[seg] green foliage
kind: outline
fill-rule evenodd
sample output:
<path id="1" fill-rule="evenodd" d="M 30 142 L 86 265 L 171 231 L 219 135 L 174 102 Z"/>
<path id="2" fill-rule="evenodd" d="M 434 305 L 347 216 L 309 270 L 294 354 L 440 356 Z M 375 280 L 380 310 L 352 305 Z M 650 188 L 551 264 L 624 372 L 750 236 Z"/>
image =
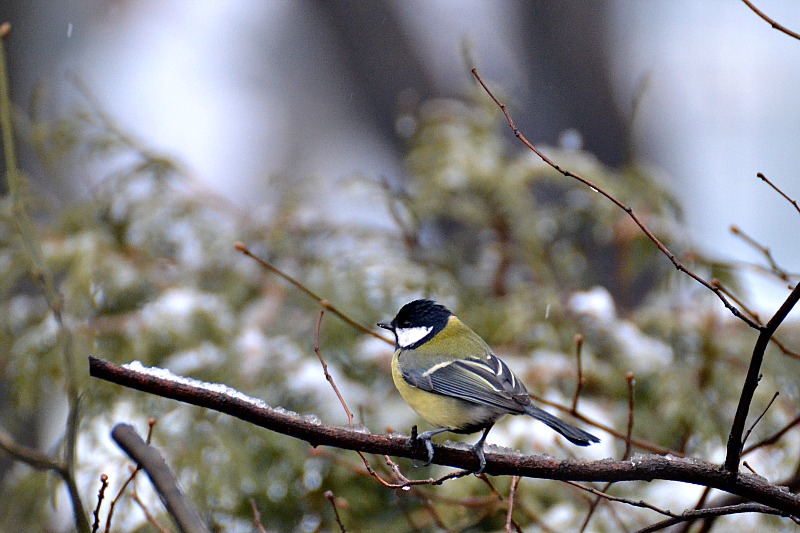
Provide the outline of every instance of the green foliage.
<path id="1" fill-rule="evenodd" d="M 487 98 L 427 102 L 421 109 L 407 155 L 408 177 L 382 186 L 369 178 L 352 179 L 347 186 L 385 202 L 397 229 L 386 233 L 306 215 L 309 210 L 325 211 L 313 198 L 313 184 L 271 180 L 274 209 L 268 218 L 253 217 L 198 189 L 176 164 L 139 146 L 96 111 L 81 110 L 54 120 L 35 115 L 31 140 L 49 171 L 93 165 L 124 154 L 129 165 L 109 173 L 81 200 L 66 206 L 60 216 L 42 216 L 38 230 L 47 263 L 55 273 L 78 356 L 94 355 L 120 363 L 136 360 L 204 380 L 224 383 L 276 406 L 318 415 L 327 423 L 346 423 L 312 350 L 319 306 L 232 249 L 238 239 L 366 325 L 390 316 L 411 297 L 433 296 L 452 308 L 512 363 L 532 389 L 568 404 L 575 386 L 574 334 L 584 334 L 583 367 L 588 380 L 580 406 L 602 421 L 624 431 L 628 415 L 626 371 L 636 372 L 636 437 L 709 459 L 722 447 L 754 335 L 725 314 L 711 294 L 687 282 L 624 213 L 599 194 L 558 173 L 508 141 L 506 127 Z M 83 378 L 78 473 L 84 501 L 94 503 L 100 473 L 109 474 L 113 495 L 127 476 L 126 461 L 106 437 L 114 423 L 133 421 L 144 434 L 148 417 L 157 418 L 152 442 L 161 449 L 206 520 L 226 530 L 250 530 L 252 498 L 269 530 L 336 530 L 326 489 L 341 499 L 344 522 L 355 530 L 437 530 L 435 516 L 455 530 L 498 530 L 505 524 L 505 505 L 480 480 L 465 478 L 442 486 L 392 492 L 362 473 L 357 456 L 338 450 L 311 451 L 305 444 L 217 414 Z M 46 302 L 30 277 L 29 263 L 13 226 L 13 206 L 6 197 L 0 204 L 0 260 L 5 274 L 0 281 L 0 377 L 6 384 L 0 418 L 4 430 L 42 442 L 57 440 L 63 428 L 42 421 L 62 403 L 63 361 L 55 352 L 57 330 Z M 392 388 L 388 368 L 390 348 L 371 341 L 328 313 L 322 325 L 321 348 L 349 405 L 372 431 L 407 431 L 417 420 Z M 630 206 L 677 256 L 691 251 L 674 201 L 654 174 L 634 164 L 614 171 L 582 151 L 544 148 L 561 165 L 583 175 Z M 541 519 L 571 530 L 581 523 L 585 506 L 572 489 L 548 482 L 526 480 L 521 483 L 515 518 L 525 530 Z M 23 510 L 31 528 L 44 524 L 51 510 L 46 503 L 52 478 L 24 467 L 3 475 L 1 499 L 24 494 L 26 503 L 0 514 L 0 530 L 15 527 Z M 497 429 L 494 439 L 529 452 L 562 453 L 529 437 L 542 428 L 528 421 L 521 439 Z M 771 356 L 761 389 L 781 388 L 790 362 Z M 789 401 L 773 408 L 758 431 L 763 436 L 782 427 L 793 412 Z M 118 509 L 119 530 L 144 529 L 135 505 Z M 603 453 L 621 455 L 624 444 L 604 435 Z M 406 475 L 427 478 L 431 472 L 400 461 Z M 147 503 L 162 524 L 170 522 L 156 500 Z M 492 479 L 501 494 L 508 494 L 509 479 Z M 783 465 L 789 460 L 778 451 L 772 465 Z M 468 498 L 485 499 L 485 505 L 469 507 Z M 21 419 L 33 422 L 27 433 L 19 424 Z M 381 469 L 382 458 L 372 458 L 373 467 Z"/>

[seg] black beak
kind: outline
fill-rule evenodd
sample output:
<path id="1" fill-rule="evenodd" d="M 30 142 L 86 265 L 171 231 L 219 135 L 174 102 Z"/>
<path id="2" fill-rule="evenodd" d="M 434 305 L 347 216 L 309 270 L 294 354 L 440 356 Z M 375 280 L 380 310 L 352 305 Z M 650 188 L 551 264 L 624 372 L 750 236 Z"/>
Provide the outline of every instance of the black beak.
<path id="1" fill-rule="evenodd" d="M 377 325 L 378 327 L 394 332 L 394 327 L 391 322 L 378 322 Z"/>

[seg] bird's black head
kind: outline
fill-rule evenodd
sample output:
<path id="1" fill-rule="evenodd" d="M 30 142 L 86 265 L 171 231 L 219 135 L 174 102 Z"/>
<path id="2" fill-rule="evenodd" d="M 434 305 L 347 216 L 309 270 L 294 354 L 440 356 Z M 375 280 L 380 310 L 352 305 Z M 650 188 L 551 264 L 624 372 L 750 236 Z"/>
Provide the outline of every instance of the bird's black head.
<path id="1" fill-rule="evenodd" d="M 391 322 L 381 322 L 376 325 L 394 333 L 396 342 L 396 348 L 413 349 L 425 343 L 441 331 L 447 325 L 449 317 L 453 315 L 447 308 L 431 300 L 422 299 L 411 302 L 403 306 Z"/>

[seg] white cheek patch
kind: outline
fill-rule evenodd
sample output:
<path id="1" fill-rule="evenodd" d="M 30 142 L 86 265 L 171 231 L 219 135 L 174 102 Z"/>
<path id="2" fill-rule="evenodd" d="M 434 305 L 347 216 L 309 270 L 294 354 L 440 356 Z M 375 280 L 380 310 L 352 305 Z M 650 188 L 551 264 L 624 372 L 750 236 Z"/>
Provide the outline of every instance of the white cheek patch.
<path id="1" fill-rule="evenodd" d="M 408 347 L 416 343 L 425 337 L 432 331 L 433 327 L 414 327 L 410 328 L 399 328 L 395 330 L 398 345 L 402 348 Z"/>

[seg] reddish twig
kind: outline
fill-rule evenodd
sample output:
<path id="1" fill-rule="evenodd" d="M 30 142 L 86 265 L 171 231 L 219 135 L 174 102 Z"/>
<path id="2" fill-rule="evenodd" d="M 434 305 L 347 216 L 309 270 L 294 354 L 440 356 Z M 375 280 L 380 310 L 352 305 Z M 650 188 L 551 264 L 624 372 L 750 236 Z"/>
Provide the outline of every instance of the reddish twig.
<path id="1" fill-rule="evenodd" d="M 325 498 L 329 501 L 334 511 L 335 519 L 339 527 L 341 533 L 346 533 L 346 529 L 340 517 L 334 495 L 331 490 L 326 490 L 324 494 Z"/>
<path id="2" fill-rule="evenodd" d="M 267 532 L 263 525 L 261 520 L 261 516 L 256 504 L 255 500 L 252 498 L 249 500 L 251 508 L 251 511 L 253 515 L 253 520 L 254 526 L 259 533 L 267 533 Z"/>
<path id="3" fill-rule="evenodd" d="M 591 419 L 579 413 L 573 413 L 570 408 L 544 398 L 529 391 L 528 395 L 537 402 L 572 415 L 577 419 L 612 435 L 613 437 L 625 440 L 625 434 L 611 427 Z M 631 437 L 630 441 L 632 445 L 641 450 L 662 455 L 672 455 L 678 457 L 685 457 L 684 453 L 649 442 L 639 439 Z"/>
<path id="4" fill-rule="evenodd" d="M 548 165 L 563 175 L 576 180 L 603 196 L 625 212 L 639 228 L 672 263 L 675 268 L 687 275 L 714 293 L 731 313 L 752 328 L 760 329 L 760 325 L 743 314 L 736 306 L 732 305 L 723 293 L 713 283 L 706 280 L 682 264 L 677 258 L 655 235 L 639 218 L 634 212 L 632 208 L 623 203 L 614 196 L 587 179 L 558 165 L 542 152 L 524 136 L 515 124 L 505 105 L 501 103 L 488 87 L 478 73 L 477 68 L 473 68 L 472 73 L 485 91 L 501 110 L 514 134 L 528 149 L 532 151 Z"/>
<path id="5" fill-rule="evenodd" d="M 800 34 L 793 31 L 778 23 L 769 17 L 757 8 L 753 3 L 748 0 L 742 0 L 744 4 L 748 6 L 752 11 L 766 22 L 773 28 L 787 35 L 796 39 L 800 40 Z"/>
<path id="6" fill-rule="evenodd" d="M 136 483 L 135 480 L 132 486 L 132 490 L 131 499 L 137 504 L 139 508 L 145 516 L 145 520 L 149 523 L 160 533 L 173 533 L 167 528 L 162 526 L 147 507 L 138 494 Z"/>
<path id="7" fill-rule="evenodd" d="M 115 507 L 118 502 L 126 490 L 129 484 L 133 482 L 141 468 L 138 464 L 135 467 L 131 466 L 131 473 L 121 487 L 116 495 L 112 500 L 110 504 L 105 527 L 105 532 L 108 533 L 111 531 L 111 524 Z M 148 432 L 145 443 L 149 445 L 152 437 L 154 427 L 156 423 L 156 419 L 152 417 L 148 419 Z"/>
<path id="8" fill-rule="evenodd" d="M 573 398 L 571 409 L 572 414 L 578 413 L 577 412 L 579 397 L 585 384 L 582 372 L 582 358 L 581 358 L 583 342 L 583 336 L 580 334 L 576 334 L 575 337 L 576 354 L 577 376 L 577 380 L 576 389 Z"/>
<path id="9" fill-rule="evenodd" d="M 611 495 L 602 490 L 595 489 L 577 482 L 570 481 L 566 481 L 567 484 L 580 489 L 608 501 L 622 503 L 632 506 L 651 510 L 663 515 L 673 517 L 678 516 L 668 510 L 662 509 L 658 507 L 641 500 L 632 500 L 627 498 L 614 496 Z"/>
<path id="10" fill-rule="evenodd" d="M 633 424 L 634 402 L 634 388 L 635 380 L 632 372 L 629 371 L 626 376 L 626 380 L 628 388 L 629 397 L 628 422 L 625 437 L 625 449 L 622 455 L 622 460 L 629 458 L 631 450 L 631 443 Z M 602 495 L 598 495 L 591 504 L 580 530 L 583 533 L 587 529 L 591 519 L 602 501 Z M 599 491 L 605 493 L 613 486 L 613 482 L 609 482 Z"/>
<path id="11" fill-rule="evenodd" d="M 730 228 L 731 233 L 739 238 L 763 255 L 769 266 L 765 270 L 782 281 L 787 282 L 791 281 L 789 273 L 779 266 L 777 262 L 774 258 L 769 247 L 763 245 L 745 233 L 737 225 L 732 225 Z"/>
<path id="12" fill-rule="evenodd" d="M 354 417 L 352 413 L 349 409 L 342 395 L 329 372 L 327 365 L 320 351 L 320 337 L 321 325 L 324 314 L 324 309 L 320 311 L 315 331 L 314 351 L 318 358 L 322 366 L 325 377 L 333 389 L 339 400 L 345 412 L 348 419 L 348 425 L 353 426 Z"/>
<path id="13" fill-rule="evenodd" d="M 506 517 L 505 530 L 511 533 L 513 525 L 513 531 L 522 532 L 519 526 L 513 519 L 513 513 L 516 494 L 519 483 L 521 478 L 518 476 L 512 476 L 511 485 L 509 490 L 508 507 Z"/>
<path id="14" fill-rule="evenodd" d="M 795 209 L 800 214 L 800 206 L 797 201 L 792 198 L 785 193 L 773 183 L 762 173 L 758 171 L 757 177 L 761 179 L 780 195 L 790 203 Z"/>
<path id="15" fill-rule="evenodd" d="M 305 294 L 316 301 L 322 308 L 329 311 L 346 323 L 363 333 L 370 335 L 387 343 L 394 346 L 394 341 L 388 339 L 380 335 L 346 315 L 327 300 L 321 297 L 312 291 L 300 282 L 267 261 L 253 254 L 244 243 L 238 241 L 233 244 L 236 250 L 253 259 L 263 267 L 291 284 Z"/>

